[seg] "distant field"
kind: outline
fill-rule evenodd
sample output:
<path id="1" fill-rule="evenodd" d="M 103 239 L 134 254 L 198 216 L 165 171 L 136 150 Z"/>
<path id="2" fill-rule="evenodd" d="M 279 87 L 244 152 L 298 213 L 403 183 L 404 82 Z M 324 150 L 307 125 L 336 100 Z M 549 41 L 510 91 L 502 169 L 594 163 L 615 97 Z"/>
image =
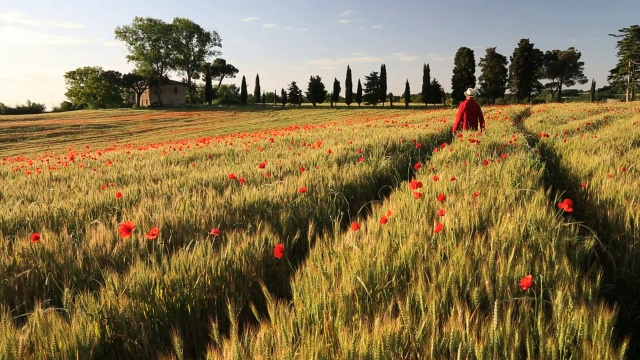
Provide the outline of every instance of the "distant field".
<path id="1" fill-rule="evenodd" d="M 640 229 L 640 149 L 640 108 L 634 103 L 484 107 L 488 131 L 450 134 L 456 110 L 327 108 L 184 111 L 150 110 L 86 111 L 0 119 L 0 358 L 159 358 L 262 359 L 287 358 L 386 359 L 441 358 L 634 358 L 640 355 Z"/>

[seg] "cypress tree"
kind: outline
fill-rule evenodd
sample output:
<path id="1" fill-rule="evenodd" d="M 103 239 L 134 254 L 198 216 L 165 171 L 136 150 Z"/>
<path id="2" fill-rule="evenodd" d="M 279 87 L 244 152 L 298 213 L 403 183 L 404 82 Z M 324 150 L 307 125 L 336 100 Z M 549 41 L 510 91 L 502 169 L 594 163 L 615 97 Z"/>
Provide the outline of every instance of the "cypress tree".
<path id="1" fill-rule="evenodd" d="M 431 93 L 431 89 L 430 84 L 431 86 L 430 73 L 430 68 L 429 64 L 424 64 L 423 67 L 423 80 L 422 85 L 421 100 L 425 105 L 426 106 L 430 101 L 432 95 Z"/>
<path id="2" fill-rule="evenodd" d="M 480 59 L 479 65 L 481 69 L 481 74 L 479 78 L 480 86 L 479 92 L 481 96 L 485 97 L 489 104 L 495 104 L 497 98 L 504 98 L 505 93 L 507 86 L 508 79 L 507 58 L 503 55 L 496 52 L 496 47 L 488 48 L 487 47 L 485 57 Z"/>
<path id="3" fill-rule="evenodd" d="M 543 86 L 539 81 L 540 68 L 542 67 L 544 54 L 538 49 L 534 48 L 533 44 L 529 42 L 529 39 L 520 39 L 518 45 L 510 59 L 509 74 L 509 91 L 514 95 L 517 102 L 527 99 L 530 103 L 533 95 L 537 94 Z"/>
<path id="4" fill-rule="evenodd" d="M 348 64 L 345 82 L 345 102 L 349 107 L 353 100 L 353 93 L 352 89 L 353 85 L 352 80 L 352 74 L 350 68 Z"/>
<path id="5" fill-rule="evenodd" d="M 287 103 L 287 94 L 283 88 L 281 88 L 281 102 L 283 107 L 285 107 Z"/>
<path id="6" fill-rule="evenodd" d="M 454 60 L 454 66 L 452 80 L 452 100 L 458 103 L 465 99 L 464 91 L 468 88 L 475 88 L 476 84 L 475 69 L 475 59 L 473 50 L 466 47 L 460 47 L 456 53 Z"/>
<path id="7" fill-rule="evenodd" d="M 387 94 L 387 78 L 386 65 L 382 63 L 380 73 L 378 90 L 379 92 L 379 97 L 378 99 L 383 103 L 383 107 L 386 100 Z"/>
<path id="8" fill-rule="evenodd" d="M 355 101 L 357 102 L 359 107 L 360 106 L 362 102 L 363 96 L 363 91 L 360 79 L 358 81 L 356 97 Z"/>
<path id="9" fill-rule="evenodd" d="M 241 86 L 241 95 L 240 93 L 241 99 L 241 103 L 242 105 L 246 105 L 248 97 L 246 80 L 244 74 L 242 79 Z"/>
<path id="10" fill-rule="evenodd" d="M 336 105 L 336 107 L 339 100 L 339 97 L 341 90 L 340 82 L 336 79 L 338 78 L 334 78 L 333 90 L 332 97 L 332 103 Z"/>
<path id="11" fill-rule="evenodd" d="M 213 92 L 212 81 L 211 70 L 209 64 L 204 64 L 205 70 L 205 99 L 204 99 L 206 104 L 211 104 L 213 100 Z"/>
<path id="12" fill-rule="evenodd" d="M 595 101 L 596 89 L 596 83 L 594 79 L 592 79 L 592 82 L 590 92 L 590 102 L 594 102 Z"/>
<path id="13" fill-rule="evenodd" d="M 406 81 L 404 94 L 403 94 L 405 105 L 405 107 L 409 107 L 409 104 L 411 99 L 410 90 L 410 86 L 408 80 L 408 78 Z"/>
<path id="14" fill-rule="evenodd" d="M 264 91 L 262 93 L 262 104 L 264 108 L 266 105 L 266 95 Z"/>
<path id="15" fill-rule="evenodd" d="M 389 93 L 389 99 L 390 107 L 393 107 L 393 93 Z"/>
<path id="16" fill-rule="evenodd" d="M 258 73 L 256 76 L 254 92 L 254 100 L 255 104 L 258 104 L 260 101 L 261 96 L 260 81 Z"/>

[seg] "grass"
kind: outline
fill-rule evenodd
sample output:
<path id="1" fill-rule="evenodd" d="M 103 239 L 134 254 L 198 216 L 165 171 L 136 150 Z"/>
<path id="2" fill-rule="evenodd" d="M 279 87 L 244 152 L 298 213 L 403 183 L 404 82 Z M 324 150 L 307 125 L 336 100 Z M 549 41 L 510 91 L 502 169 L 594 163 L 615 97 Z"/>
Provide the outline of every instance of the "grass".
<path id="1" fill-rule="evenodd" d="M 304 109 L 233 111 L 97 111 L 22 117 L 0 122 L 1 127 L 18 136 L 31 126 L 19 149 L 0 138 L 0 175 L 6 180 L 0 190 L 0 300 L 0 353 L 7 358 L 104 358 L 135 357 L 190 358 L 421 358 L 425 357 L 506 358 L 572 357 L 621 358 L 634 355 L 634 308 L 638 206 L 634 164 L 638 163 L 637 109 L 627 104 L 485 107 L 488 129 L 484 134 L 464 133 L 459 137 L 449 134 L 455 110 L 377 109 Z M 126 220 L 136 225 L 131 237 L 122 238 L 117 229 Z M 575 212 L 561 211 L 556 204 L 568 196 L 574 200 Z M 608 177 L 612 157 L 627 170 Z M 518 281 L 531 273 L 535 283 L 523 291 Z M 274 245 L 284 244 L 285 257 L 274 258 Z M 160 236 L 149 241 L 144 234 L 158 226 Z M 30 243 L 29 235 L 41 233 L 41 242 Z M 409 189 L 411 180 L 422 181 L 422 188 Z"/>

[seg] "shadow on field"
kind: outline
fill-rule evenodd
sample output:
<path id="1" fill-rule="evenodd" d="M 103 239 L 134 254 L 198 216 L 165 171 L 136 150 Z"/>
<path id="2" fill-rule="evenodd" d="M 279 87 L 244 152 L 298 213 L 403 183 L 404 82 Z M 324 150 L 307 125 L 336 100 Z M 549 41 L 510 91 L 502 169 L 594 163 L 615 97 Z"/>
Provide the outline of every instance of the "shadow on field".
<path id="1" fill-rule="evenodd" d="M 627 266 L 640 260 L 638 252 L 631 253 L 629 249 L 633 248 L 634 234 L 638 234 L 638 224 L 632 224 L 628 229 L 623 218 L 608 210 L 608 204 L 591 199 L 581 186 L 581 180 L 568 166 L 564 165 L 562 157 L 549 145 L 542 141 L 525 126 L 525 119 L 531 115 L 529 108 L 517 117 L 521 120 L 516 122 L 516 127 L 524 133 L 529 146 L 539 150 L 545 168 L 544 185 L 551 190 L 551 203 L 558 197 L 569 198 L 579 205 L 575 207 L 568 221 L 580 223 L 579 231 L 586 236 L 593 231 L 600 240 L 589 264 L 577 264 L 587 272 L 595 267 L 601 269 L 604 279 L 602 283 L 600 296 L 611 306 L 617 305 L 619 310 L 614 331 L 614 338 L 618 343 L 629 337 L 629 346 L 626 358 L 633 359 L 640 357 L 640 278 Z M 594 125 L 589 131 L 605 126 L 606 121 Z"/>

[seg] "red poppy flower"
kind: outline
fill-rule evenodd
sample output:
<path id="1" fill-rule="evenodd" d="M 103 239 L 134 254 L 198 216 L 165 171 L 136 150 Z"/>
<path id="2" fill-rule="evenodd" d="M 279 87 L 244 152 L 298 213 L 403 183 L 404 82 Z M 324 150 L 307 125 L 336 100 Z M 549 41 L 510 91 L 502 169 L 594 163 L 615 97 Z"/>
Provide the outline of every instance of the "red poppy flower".
<path id="1" fill-rule="evenodd" d="M 127 221 L 123 223 L 122 223 L 119 228 L 119 233 L 122 238 L 127 238 L 131 236 L 135 227 L 134 223 L 131 221 Z"/>
<path id="2" fill-rule="evenodd" d="M 422 165 L 419 163 L 415 163 L 413 167 L 415 171 L 418 171 L 421 167 Z"/>
<path id="3" fill-rule="evenodd" d="M 382 216 L 380 219 L 380 224 L 384 225 L 388 222 L 388 218 L 386 216 Z"/>
<path id="4" fill-rule="evenodd" d="M 235 173 L 231 172 L 228 176 L 229 179 L 232 180 L 236 179 L 236 177 Z"/>
<path id="5" fill-rule="evenodd" d="M 476 192 L 473 193 L 474 198 L 475 197 L 478 197 L 480 193 L 476 191 Z"/>
<path id="6" fill-rule="evenodd" d="M 586 188 L 587 184 L 584 182 L 582 182 L 581 185 L 582 188 Z"/>
<path id="7" fill-rule="evenodd" d="M 438 181 L 439 180 L 439 176 L 435 175 L 432 177 L 433 181 Z"/>
<path id="8" fill-rule="evenodd" d="M 105 184 L 103 184 L 102 187 L 103 190 L 106 190 L 107 189 L 107 185 Z"/>
<path id="9" fill-rule="evenodd" d="M 300 187 L 298 191 L 300 193 L 306 193 L 308 190 L 308 188 L 306 187 Z"/>
<path id="10" fill-rule="evenodd" d="M 41 235 L 39 233 L 35 232 L 30 235 L 30 242 L 35 243 L 39 242 L 41 239 Z"/>
<path id="11" fill-rule="evenodd" d="M 620 169 L 621 172 L 626 172 L 627 170 L 625 166 L 622 166 Z"/>
<path id="12" fill-rule="evenodd" d="M 302 165 L 299 170 L 300 170 L 301 174 L 302 173 L 306 170 Z"/>
<path id="13" fill-rule="evenodd" d="M 458 179 L 454 176 L 453 175 L 450 179 L 450 181 L 455 181 Z"/>
<path id="14" fill-rule="evenodd" d="M 360 226 L 358 222 L 353 222 L 351 225 L 351 230 L 355 231 L 359 231 L 360 230 Z"/>
<path id="15" fill-rule="evenodd" d="M 241 177 L 237 178 L 237 180 L 240 185 L 244 185 L 245 181 L 245 179 Z"/>
<path id="16" fill-rule="evenodd" d="M 442 143 L 440 146 L 441 149 L 442 147 L 442 149 L 446 147 L 448 145 L 446 143 Z"/>
<path id="17" fill-rule="evenodd" d="M 284 245 L 280 243 L 279 243 L 275 245 L 273 250 L 273 254 L 276 259 L 278 259 L 282 258 L 285 254 L 286 250 Z"/>
<path id="18" fill-rule="evenodd" d="M 436 233 L 436 234 L 442 231 L 444 227 L 444 225 L 442 223 L 438 222 L 435 227 L 434 229 L 434 233 Z"/>
<path id="19" fill-rule="evenodd" d="M 266 172 L 265 175 L 266 178 L 270 178 L 271 174 L 268 172 Z"/>
<path id="20" fill-rule="evenodd" d="M 216 236 L 219 236 L 220 234 L 220 230 L 217 228 L 213 228 L 210 232 L 209 234 Z"/>
<path id="21" fill-rule="evenodd" d="M 489 164 L 489 161 L 486 159 L 483 160 L 483 165 L 485 165 L 485 166 Z"/>
<path id="22" fill-rule="evenodd" d="M 145 235 L 148 240 L 152 240 L 156 239 L 159 233 L 159 229 L 156 227 L 154 227 L 146 234 Z"/>
<path id="23" fill-rule="evenodd" d="M 266 166 L 266 162 L 261 162 L 258 167 L 261 169 L 264 169 Z"/>
<path id="24" fill-rule="evenodd" d="M 445 201 L 446 197 L 444 194 L 440 193 L 441 194 L 438 194 L 437 198 L 438 202 L 442 202 Z"/>
<path id="25" fill-rule="evenodd" d="M 559 208 L 566 212 L 572 212 L 573 210 L 573 201 L 570 199 L 564 199 L 563 201 L 558 204 L 558 208 Z"/>
<path id="26" fill-rule="evenodd" d="M 421 148 L 422 147 L 422 143 L 416 143 L 416 148 Z"/>
<path id="27" fill-rule="evenodd" d="M 116 199 L 118 199 L 122 198 L 122 194 L 121 192 L 117 192 L 115 195 Z"/>
<path id="28" fill-rule="evenodd" d="M 332 152 L 331 148 L 330 150 L 329 148 L 327 151 L 328 154 L 331 154 Z"/>
<path id="29" fill-rule="evenodd" d="M 445 209 L 439 209 L 437 213 L 439 217 L 440 215 L 441 217 L 445 215 L 446 213 Z"/>
<path id="30" fill-rule="evenodd" d="M 415 191 L 414 190 L 413 195 L 414 199 L 419 199 L 421 198 L 423 194 L 419 192 Z"/>
<path id="31" fill-rule="evenodd" d="M 361 157 L 357 160 L 360 162 L 364 162 L 364 159 L 365 158 Z"/>
<path id="32" fill-rule="evenodd" d="M 423 183 L 415 179 L 410 182 L 409 187 L 410 190 L 415 190 L 423 187 Z"/>
<path id="33" fill-rule="evenodd" d="M 532 275 L 530 274 L 520 280 L 519 284 L 522 289 L 526 291 L 528 289 L 533 286 L 533 284 Z"/>

